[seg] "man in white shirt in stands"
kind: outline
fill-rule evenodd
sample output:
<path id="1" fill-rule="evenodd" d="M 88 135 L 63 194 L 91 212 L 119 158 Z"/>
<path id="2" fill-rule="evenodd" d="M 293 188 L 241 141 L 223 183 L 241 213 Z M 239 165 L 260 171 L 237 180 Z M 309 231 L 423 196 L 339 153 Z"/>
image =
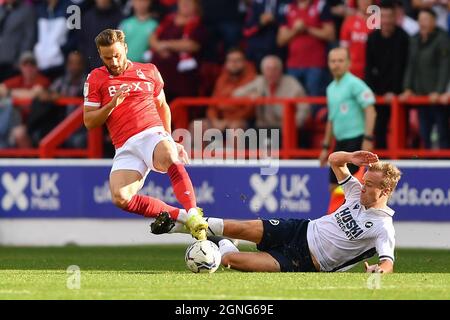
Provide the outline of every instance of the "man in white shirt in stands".
<path id="1" fill-rule="evenodd" d="M 378 253 L 379 263 L 370 266 L 365 262 L 366 272 L 388 273 L 393 272 L 395 239 L 395 233 L 392 220 L 394 211 L 386 205 L 401 176 L 401 172 L 392 164 L 379 161 L 377 155 L 366 151 L 350 152 L 334 152 L 329 157 L 329 163 L 345 193 L 345 203 L 333 213 L 312 221 L 304 219 L 279 219 L 243 221 L 208 218 L 208 239 L 218 243 L 222 256 L 222 264 L 241 271 L 270 272 L 331 272 L 348 270 L 357 263 Z M 183 225 L 171 221 L 169 215 L 162 213 L 152 225 L 152 233 L 183 232 Z M 230 240 L 218 236 L 246 240 L 256 243 L 259 252 L 240 252 Z M 347 167 L 347 163 L 368 167 L 363 184 L 351 175 Z"/>

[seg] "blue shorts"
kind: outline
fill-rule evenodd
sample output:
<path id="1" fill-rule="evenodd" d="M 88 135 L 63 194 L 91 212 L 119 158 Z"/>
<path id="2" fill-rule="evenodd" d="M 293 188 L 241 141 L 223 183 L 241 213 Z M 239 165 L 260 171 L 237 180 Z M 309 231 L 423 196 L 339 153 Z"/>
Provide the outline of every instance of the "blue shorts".
<path id="1" fill-rule="evenodd" d="M 271 219 L 269 220 L 263 220 L 263 236 L 261 241 L 257 246 L 258 250 L 269 253 L 279 264 L 282 272 L 317 272 L 312 260 L 307 240 L 307 229 L 309 220 L 303 219 Z"/>

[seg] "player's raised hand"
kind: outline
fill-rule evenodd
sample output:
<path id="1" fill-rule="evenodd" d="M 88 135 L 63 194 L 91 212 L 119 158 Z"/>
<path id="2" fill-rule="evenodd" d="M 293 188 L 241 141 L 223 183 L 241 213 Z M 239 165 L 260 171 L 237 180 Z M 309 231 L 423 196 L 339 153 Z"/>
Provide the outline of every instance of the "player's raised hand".
<path id="1" fill-rule="evenodd" d="M 179 160 L 183 162 L 181 163 L 188 164 L 190 163 L 188 154 L 187 153 L 183 145 L 179 143 L 176 143 L 178 156 Z"/>
<path id="2" fill-rule="evenodd" d="M 367 151 L 357 151 L 352 153 L 351 157 L 351 161 L 354 165 L 361 166 L 369 166 L 373 163 L 375 163 L 379 161 L 378 156 L 375 154 L 371 152 Z"/>
<path id="3" fill-rule="evenodd" d="M 119 88 L 113 97 L 111 101 L 113 107 L 116 107 L 122 103 L 127 96 L 129 96 L 129 90 L 130 90 L 128 86 L 124 87 Z"/>

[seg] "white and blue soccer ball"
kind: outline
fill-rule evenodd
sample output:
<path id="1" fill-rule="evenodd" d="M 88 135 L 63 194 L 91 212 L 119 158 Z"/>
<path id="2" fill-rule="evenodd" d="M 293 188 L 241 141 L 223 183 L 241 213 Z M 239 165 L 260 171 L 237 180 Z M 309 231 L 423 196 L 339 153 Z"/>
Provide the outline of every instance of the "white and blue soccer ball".
<path id="1" fill-rule="evenodd" d="M 221 255 L 218 246 L 212 242 L 208 240 L 201 240 L 193 243 L 187 248 L 185 255 L 185 259 L 186 265 L 188 269 L 195 273 L 212 273 L 216 271 L 220 265 L 221 261 Z"/>

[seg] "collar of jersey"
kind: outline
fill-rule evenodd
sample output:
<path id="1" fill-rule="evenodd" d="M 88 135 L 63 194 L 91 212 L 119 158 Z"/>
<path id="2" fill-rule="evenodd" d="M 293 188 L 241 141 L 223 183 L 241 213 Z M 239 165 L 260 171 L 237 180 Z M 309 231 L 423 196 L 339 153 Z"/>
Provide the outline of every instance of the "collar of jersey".
<path id="1" fill-rule="evenodd" d="M 378 212 L 380 211 L 386 214 L 391 217 L 393 216 L 395 212 L 390 208 L 386 206 L 385 208 L 370 208 L 365 210 L 369 211 L 370 210 L 374 212 Z M 365 208 L 364 205 L 363 207 Z"/>

